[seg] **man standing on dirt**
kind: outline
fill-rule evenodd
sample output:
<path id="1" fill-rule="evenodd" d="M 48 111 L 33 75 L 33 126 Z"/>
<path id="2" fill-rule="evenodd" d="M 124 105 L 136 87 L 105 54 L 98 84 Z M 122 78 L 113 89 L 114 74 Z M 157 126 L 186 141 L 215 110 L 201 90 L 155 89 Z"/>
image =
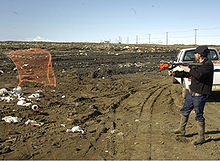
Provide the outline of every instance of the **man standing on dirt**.
<path id="1" fill-rule="evenodd" d="M 204 143 L 205 141 L 204 132 L 205 134 L 205 119 L 203 116 L 204 107 L 209 95 L 211 94 L 213 81 L 213 69 L 214 71 L 213 63 L 207 58 L 209 51 L 208 47 L 206 46 L 198 46 L 195 51 L 195 58 L 197 62 L 201 63 L 201 65 L 200 66 L 186 67 L 182 66 L 180 67 L 184 70 L 182 71 L 174 71 L 176 72 L 169 71 L 169 75 L 172 75 L 176 77 L 190 77 L 192 76 L 190 89 L 189 92 L 186 97 L 185 102 L 181 110 L 180 109 L 181 115 L 180 127 L 173 132 L 176 134 L 185 136 L 185 128 L 191 111 L 194 109 L 196 114 L 195 119 L 197 121 L 198 131 L 198 138 L 193 141 L 193 144 L 196 145 Z"/>

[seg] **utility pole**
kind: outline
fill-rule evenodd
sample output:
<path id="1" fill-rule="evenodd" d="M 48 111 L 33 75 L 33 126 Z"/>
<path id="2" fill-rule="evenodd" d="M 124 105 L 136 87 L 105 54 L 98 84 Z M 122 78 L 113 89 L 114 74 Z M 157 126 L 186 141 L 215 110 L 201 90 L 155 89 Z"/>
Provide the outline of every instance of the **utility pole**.
<path id="1" fill-rule="evenodd" d="M 150 45 L 150 40 L 151 34 L 149 34 L 149 43 Z"/>
<path id="2" fill-rule="evenodd" d="M 168 45 L 168 32 L 166 32 L 166 45 Z"/>
<path id="3" fill-rule="evenodd" d="M 199 29 L 194 29 L 195 31 L 195 45 L 197 45 L 197 30 Z"/>
<path id="4" fill-rule="evenodd" d="M 119 38 L 119 43 L 122 43 L 122 39 L 120 35 Z"/>
<path id="5" fill-rule="evenodd" d="M 138 44 L 138 35 L 136 35 L 136 44 Z"/>

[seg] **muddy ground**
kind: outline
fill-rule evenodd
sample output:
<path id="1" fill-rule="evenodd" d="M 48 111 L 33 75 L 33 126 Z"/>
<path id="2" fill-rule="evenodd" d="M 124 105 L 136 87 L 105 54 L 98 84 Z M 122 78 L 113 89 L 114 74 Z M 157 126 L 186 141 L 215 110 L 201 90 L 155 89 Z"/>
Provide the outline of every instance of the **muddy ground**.
<path id="1" fill-rule="evenodd" d="M 5 88 L 11 92 L 18 84 L 17 71 L 14 64 L 6 55 L 9 51 L 21 49 L 36 48 L 44 48 L 52 54 L 52 58 L 53 70 L 56 76 L 57 86 L 53 87 L 35 83 L 26 82 L 22 82 L 21 87 L 25 98 L 39 91 L 40 96 L 38 100 L 32 100 L 32 105 L 37 104 L 43 112 L 36 112 L 32 110 L 31 106 L 19 106 L 16 99 L 9 102 L 0 101 L 0 159 L 13 160 L 27 159 L 44 160 L 67 160 L 88 160 L 129 160 L 133 159 L 150 160 L 160 160 L 164 159 L 169 160 L 220 160 L 220 94 L 216 92 L 210 97 L 205 107 L 206 129 L 206 143 L 195 147 L 191 142 L 197 135 L 196 123 L 194 119 L 195 114 L 191 113 L 187 129 L 187 133 L 186 137 L 177 137 L 170 132 L 179 125 L 180 112 L 179 112 L 184 100 L 181 96 L 182 87 L 178 84 L 172 84 L 172 78 L 168 76 L 166 71 L 159 72 L 159 60 L 168 60 L 177 54 L 180 48 L 184 48 L 185 46 L 128 45 L 124 44 L 100 44 L 74 43 L 0 42 L 0 89 Z M 16 116 L 23 119 L 18 123 L 8 123 L 1 119 L 6 116 Z M 24 124 L 29 119 L 44 123 L 43 126 L 38 127 Z M 76 126 L 83 128 L 84 133 L 69 133 L 65 131 Z"/>

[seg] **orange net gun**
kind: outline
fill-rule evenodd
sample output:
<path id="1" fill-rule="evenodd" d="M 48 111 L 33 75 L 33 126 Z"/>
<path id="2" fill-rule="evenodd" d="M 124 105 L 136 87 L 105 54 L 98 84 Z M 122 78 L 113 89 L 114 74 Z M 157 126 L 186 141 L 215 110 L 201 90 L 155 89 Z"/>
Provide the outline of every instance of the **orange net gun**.
<path id="1" fill-rule="evenodd" d="M 196 66 L 200 66 L 203 64 L 201 63 L 192 62 L 190 63 L 178 63 L 171 61 L 167 61 L 161 60 L 160 63 L 160 71 L 162 71 L 164 69 L 172 70 L 174 68 L 178 66 L 189 66 L 187 67 Z"/>

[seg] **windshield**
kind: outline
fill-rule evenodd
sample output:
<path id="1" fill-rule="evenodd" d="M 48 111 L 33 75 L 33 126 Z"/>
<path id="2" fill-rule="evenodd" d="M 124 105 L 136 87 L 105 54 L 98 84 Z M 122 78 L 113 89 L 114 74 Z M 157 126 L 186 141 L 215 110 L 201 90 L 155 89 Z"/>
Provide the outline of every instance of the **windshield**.
<path id="1" fill-rule="evenodd" d="M 182 53 L 182 51 L 180 51 L 177 56 L 177 61 L 179 61 Z"/>

